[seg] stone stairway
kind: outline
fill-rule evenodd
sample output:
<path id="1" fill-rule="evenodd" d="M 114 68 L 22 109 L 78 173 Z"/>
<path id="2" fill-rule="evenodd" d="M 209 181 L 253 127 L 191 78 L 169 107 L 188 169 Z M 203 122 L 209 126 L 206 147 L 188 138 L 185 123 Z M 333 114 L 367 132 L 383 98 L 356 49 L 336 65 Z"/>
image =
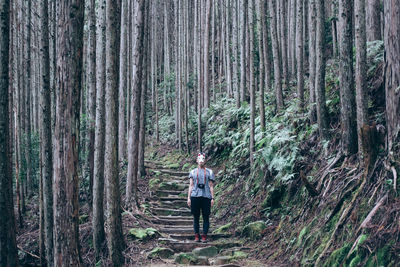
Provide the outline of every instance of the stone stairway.
<path id="1" fill-rule="evenodd" d="M 152 223 L 154 223 L 155 227 L 162 235 L 158 240 L 158 247 L 153 249 L 148 255 L 149 258 L 160 259 L 165 263 L 174 264 L 201 265 L 238 266 L 234 263 L 247 257 L 246 249 L 240 241 L 236 240 L 228 233 L 213 233 L 213 231 L 219 227 L 211 216 L 210 221 L 210 228 L 208 236 L 208 242 L 204 243 L 200 242 L 194 242 L 193 222 L 193 218 L 187 205 L 187 192 L 189 184 L 188 173 L 168 168 L 161 163 L 145 161 L 147 169 L 158 174 L 159 183 L 153 187 L 151 192 L 152 198 L 150 204 L 150 210 L 153 215 Z M 200 231 L 202 228 L 202 218 L 200 218 Z"/>

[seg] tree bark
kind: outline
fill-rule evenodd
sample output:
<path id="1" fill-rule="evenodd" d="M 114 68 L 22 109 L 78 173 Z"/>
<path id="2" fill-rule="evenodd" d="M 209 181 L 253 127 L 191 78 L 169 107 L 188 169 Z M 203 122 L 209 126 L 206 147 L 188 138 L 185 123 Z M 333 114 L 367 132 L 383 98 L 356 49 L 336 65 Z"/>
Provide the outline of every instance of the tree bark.
<path id="1" fill-rule="evenodd" d="M 0 210 L 4 213 L 0 217 L 0 266 L 10 267 L 19 265 L 17 253 L 15 231 L 15 221 L 13 205 L 12 177 L 10 144 L 11 142 L 9 124 L 9 101 L 8 97 L 9 81 L 9 34 L 10 20 L 9 22 L 10 2 L 6 0 L 0 1 Z"/>
<path id="2" fill-rule="evenodd" d="M 96 28 L 95 5 L 95 0 L 90 0 L 89 6 L 89 33 L 88 48 L 89 52 L 88 59 L 88 93 L 87 98 L 88 104 L 88 108 L 87 112 L 88 116 L 88 120 L 87 131 L 88 135 L 86 139 L 88 143 L 87 144 L 88 157 L 87 162 L 86 170 L 89 175 L 89 195 L 90 193 L 89 201 L 90 207 L 92 207 L 93 195 L 92 197 L 93 185 L 93 179 L 94 157 L 95 134 L 96 104 Z"/>
<path id="3" fill-rule="evenodd" d="M 211 16 L 211 9 L 212 1 L 210 0 L 206 0 L 206 20 L 204 34 L 204 55 L 203 53 L 204 59 L 204 68 L 203 72 L 204 82 L 203 87 L 204 85 L 204 103 L 206 108 L 209 108 L 210 103 L 209 90 L 209 46 L 210 48 L 209 39 L 210 32 Z"/>
<path id="4" fill-rule="evenodd" d="M 258 87 L 259 85 L 260 103 L 260 124 L 262 132 L 265 130 L 265 117 L 264 94 L 264 88 L 265 84 L 264 79 L 265 78 L 264 74 L 265 70 L 264 65 L 266 61 L 264 58 L 265 58 L 264 51 L 264 47 L 262 43 L 263 41 L 263 36 L 265 33 L 263 30 L 262 23 L 263 19 L 260 17 L 264 16 L 263 11 L 263 2 L 259 0 L 256 0 L 257 27 L 258 31 L 258 38 L 259 60 L 259 80 Z"/>
<path id="5" fill-rule="evenodd" d="M 79 249 L 79 237 L 78 220 L 79 216 L 78 197 L 79 192 L 78 161 L 79 127 L 79 111 L 80 103 L 83 41 L 83 35 L 84 1 L 74 0 L 76 1 L 64 1 L 58 5 L 57 24 L 57 105 L 54 146 L 54 159 L 53 163 L 54 177 L 54 207 L 58 207 L 54 211 L 54 262 L 55 266 L 81 266 L 81 259 Z"/>
<path id="6" fill-rule="evenodd" d="M 315 77 L 315 98 L 316 104 L 317 120 L 319 128 L 319 134 L 322 139 L 326 139 L 329 122 L 328 114 L 326 106 L 325 87 L 325 70 L 326 64 L 324 52 L 325 50 L 325 28 L 324 24 L 325 18 L 325 11 L 324 0 L 316 0 L 316 13 L 317 17 L 316 26 L 316 41 L 315 56 L 316 60 L 315 67 L 316 72 Z"/>
<path id="7" fill-rule="evenodd" d="M 287 0 L 278 0 L 280 8 L 279 9 L 280 20 L 280 24 L 278 25 L 280 33 L 281 39 L 280 37 L 282 64 L 282 68 L 284 84 L 284 89 L 288 91 L 289 89 L 289 70 L 288 63 L 287 42 L 287 25 L 286 4 Z M 297 1 L 301 1 L 303 0 L 299 0 Z"/>
<path id="8" fill-rule="evenodd" d="M 41 138 L 41 162 L 43 194 L 44 229 L 45 243 L 46 257 L 48 266 L 53 266 L 53 198 L 53 192 L 52 188 L 53 172 L 52 142 L 51 121 L 51 103 L 50 80 L 50 64 L 49 41 L 49 27 L 48 4 L 48 0 L 44 0 L 40 5 L 40 9 L 41 23 L 40 28 L 42 29 L 41 42 L 41 61 L 42 75 L 40 101 Z"/>
<path id="9" fill-rule="evenodd" d="M 400 7 L 397 1 L 393 0 L 385 1 L 384 7 L 385 23 L 384 33 L 385 55 L 385 82 L 386 104 L 387 139 L 387 149 L 390 156 L 393 157 L 393 153 L 399 151 L 398 146 L 399 142 L 400 122 L 400 53 L 399 49 L 400 45 Z"/>
<path id="10" fill-rule="evenodd" d="M 270 55 L 271 51 L 269 43 L 270 43 L 269 31 L 267 25 L 268 21 L 267 14 L 268 14 L 267 10 L 267 2 L 262 1 L 260 2 L 261 8 L 261 12 L 260 10 L 262 27 L 261 26 L 262 34 L 262 40 L 264 65 L 264 69 L 265 79 L 264 77 L 265 85 L 265 89 L 269 91 L 271 88 L 271 68 Z"/>
<path id="11" fill-rule="evenodd" d="M 144 0 L 136 0 L 133 4 L 133 14 L 132 14 L 134 21 L 133 37 L 132 37 L 134 45 L 132 53 L 132 73 L 131 75 L 132 89 L 130 117 L 131 122 L 128 143 L 128 170 L 127 175 L 126 196 L 127 206 L 138 205 L 137 191 L 138 155 L 139 128 L 140 106 L 141 80 L 143 52 L 143 31 L 144 19 L 143 14 Z"/>
<path id="12" fill-rule="evenodd" d="M 255 139 L 254 141 L 255 121 L 255 89 L 254 66 L 254 18 L 253 14 L 254 10 L 254 0 L 249 0 L 248 5 L 248 12 L 249 42 L 250 48 L 249 69 L 250 78 L 249 82 L 250 88 L 249 87 L 250 93 L 250 110 L 251 108 L 250 118 L 250 166 L 254 166 L 254 156 L 253 154 L 255 150 L 254 147 Z"/>
<path id="13" fill-rule="evenodd" d="M 101 254 L 105 239 L 104 220 L 104 210 L 103 206 L 104 194 L 104 158 L 105 136 L 105 66 L 106 62 L 105 57 L 105 8 L 106 4 L 105 0 L 101 0 L 96 7 L 96 78 L 96 110 L 95 133 L 94 167 L 93 196 L 93 218 L 92 222 L 93 228 L 93 243 L 96 259 L 99 259 Z"/>
<path id="14" fill-rule="evenodd" d="M 246 47 L 246 25 L 247 15 L 245 11 L 246 9 L 247 11 L 247 1 L 244 0 L 240 0 L 240 10 L 241 8 L 240 17 L 240 70 L 240 102 L 241 102 L 245 101 L 246 89 L 246 59 L 245 55 Z"/>
<path id="15" fill-rule="evenodd" d="M 381 0 L 366 0 L 366 37 L 368 42 L 378 40 L 382 40 L 381 27 Z M 386 0 L 384 5 L 388 5 L 387 4 Z"/>
<path id="16" fill-rule="evenodd" d="M 297 57 L 297 92 L 299 100 L 299 106 L 300 110 L 302 110 L 304 106 L 304 61 L 303 55 L 304 49 L 303 44 L 304 46 L 303 29 L 303 1 L 305 0 L 297 0 L 297 23 L 296 21 L 297 27 L 296 34 L 297 45 L 297 49 L 296 53 Z"/>
<path id="17" fill-rule="evenodd" d="M 366 31 L 365 8 L 365 0 L 355 0 L 355 35 L 356 57 L 355 73 L 356 87 L 356 95 L 357 117 L 357 125 L 358 147 L 359 154 L 361 155 L 363 151 L 363 139 L 361 133 L 361 128 L 365 125 L 369 124 L 368 120 L 367 91 L 367 80 L 366 82 L 367 73 L 366 69 L 367 63 L 366 59 L 367 55 L 366 46 Z"/>
<path id="18" fill-rule="evenodd" d="M 276 101 L 276 109 L 279 110 L 283 109 L 284 105 L 283 100 L 282 86 L 281 79 L 281 66 L 280 55 L 278 35 L 277 28 L 277 16 L 276 9 L 277 5 L 276 0 L 272 0 L 269 9 L 271 16 L 271 21 L 270 25 L 271 29 L 272 49 L 273 53 L 274 67 L 274 82 Z"/>
<path id="19" fill-rule="evenodd" d="M 107 0 L 106 3 L 106 89 L 105 122 L 106 120 L 104 171 L 104 177 L 106 184 L 107 213 L 106 218 L 107 224 L 106 233 L 110 259 L 114 266 L 122 266 L 123 258 L 122 252 L 125 245 L 122 230 L 122 224 L 120 200 L 119 178 L 118 155 L 118 98 L 118 74 L 119 58 L 120 36 L 120 15 L 121 7 L 119 1 Z"/>
<path id="20" fill-rule="evenodd" d="M 316 110 L 315 91 L 316 64 L 316 11 L 315 4 L 316 0 L 309 0 L 309 11 L 308 9 L 309 16 L 309 20 L 308 22 L 309 26 L 308 30 L 309 38 L 309 100 L 310 112 L 309 114 L 311 123 L 315 123 L 317 120 Z"/>
<path id="21" fill-rule="evenodd" d="M 340 90 L 341 112 L 342 138 L 342 148 L 345 155 L 354 154 L 357 150 L 357 139 L 355 103 L 355 99 L 353 81 L 353 65 L 352 61 L 353 57 L 352 48 L 352 16 L 353 6 L 351 1 L 344 0 L 340 0 L 339 3 L 340 45 L 339 43 L 340 51 L 339 72 Z"/>

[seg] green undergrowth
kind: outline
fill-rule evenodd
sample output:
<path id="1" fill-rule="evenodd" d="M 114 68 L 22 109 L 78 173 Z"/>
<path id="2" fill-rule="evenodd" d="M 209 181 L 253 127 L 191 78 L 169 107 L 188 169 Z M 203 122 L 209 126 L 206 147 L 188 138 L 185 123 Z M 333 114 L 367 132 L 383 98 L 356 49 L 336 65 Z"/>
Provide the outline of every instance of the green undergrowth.
<path id="1" fill-rule="evenodd" d="M 398 258 L 390 240 L 395 240 L 391 235 L 385 237 L 389 242 L 380 242 L 370 229 L 357 233 L 356 230 L 371 210 L 378 193 L 374 194 L 373 180 L 361 191 L 359 182 L 348 183 L 355 174 L 362 173 L 361 167 L 340 159 L 333 167 L 335 171 L 324 177 L 323 185 L 319 185 L 321 178 L 321 169 L 334 160 L 340 148 L 340 103 L 338 65 L 338 60 L 331 59 L 327 62 L 326 75 L 326 102 L 331 125 L 328 142 L 318 138 L 318 125 L 310 122 L 308 113 L 300 110 L 297 98 L 289 92 L 285 92 L 286 105 L 283 111 L 276 111 L 273 101 L 275 93 L 268 91 L 265 95 L 265 129 L 261 129 L 259 111 L 256 111 L 255 124 L 254 164 L 250 167 L 250 105 L 244 101 L 238 109 L 234 99 L 220 98 L 202 113 L 203 150 L 209 159 L 208 166 L 216 170 L 215 200 L 216 204 L 213 213 L 220 225 L 225 225 L 219 231 L 232 233 L 258 245 L 256 250 L 261 253 L 273 249 L 273 252 L 266 252 L 266 259 L 297 263 L 303 266 L 313 266 L 319 258 L 321 266 L 388 266 Z M 383 54 L 382 42 L 370 42 L 368 46 L 368 86 L 370 96 L 369 105 L 371 116 L 376 123 L 382 123 L 385 117 L 381 115 L 382 106 L 379 96 L 383 95 L 380 81 L 377 77 L 382 70 Z M 171 166 L 175 162 L 181 159 L 180 169 L 187 171 L 194 167 L 195 152 L 190 154 L 173 152 L 160 159 Z M 165 130 L 171 134 L 161 137 L 166 143 L 169 139 L 175 144 L 173 117 L 164 116 L 160 122 L 160 133 Z M 352 199 L 360 190 L 354 210 L 335 233 L 341 216 L 351 203 Z M 189 140 L 196 140 L 197 126 L 197 117 L 192 109 L 189 118 Z M 312 197 L 300 177 L 301 170 L 310 184 L 318 188 L 319 196 Z M 250 226 L 256 222 L 262 222 L 263 226 L 256 236 L 247 233 Z M 196 151 L 196 142 L 192 141 L 189 145 L 191 151 Z M 352 168 L 357 168 L 351 175 L 346 175 Z M 331 183 L 330 189 L 325 192 L 325 188 Z M 289 90 L 295 92 L 295 84 Z"/>

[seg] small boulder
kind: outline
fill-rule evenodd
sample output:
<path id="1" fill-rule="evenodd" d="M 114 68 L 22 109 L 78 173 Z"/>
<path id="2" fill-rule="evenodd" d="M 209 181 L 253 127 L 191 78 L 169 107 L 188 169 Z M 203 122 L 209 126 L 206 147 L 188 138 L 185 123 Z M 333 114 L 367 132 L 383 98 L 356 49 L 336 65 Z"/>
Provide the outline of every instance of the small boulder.
<path id="1" fill-rule="evenodd" d="M 241 236 L 247 237 L 253 240 L 255 240 L 261 238 L 262 234 L 262 233 L 266 228 L 267 227 L 264 221 L 256 221 L 258 222 L 253 222 L 248 224 L 243 228 Z"/>
<path id="2" fill-rule="evenodd" d="M 218 257 L 217 257 L 211 262 L 213 266 L 214 265 L 221 265 L 229 263 L 234 259 L 232 256 L 220 256 Z"/>
<path id="3" fill-rule="evenodd" d="M 197 259 L 196 258 L 193 254 L 194 253 L 181 253 L 177 255 L 176 255 L 175 259 L 175 263 L 188 265 L 191 264 L 195 264 Z"/>
<path id="4" fill-rule="evenodd" d="M 192 251 L 195 256 L 200 257 L 198 256 L 212 257 L 216 256 L 218 254 L 218 250 L 217 247 L 213 246 L 208 246 L 210 247 L 204 247 L 196 248 Z"/>
<path id="5" fill-rule="evenodd" d="M 134 238 L 134 239 L 143 240 L 151 239 L 157 237 L 162 235 L 155 229 L 153 228 L 141 229 L 143 228 L 133 228 L 129 230 L 129 232 L 130 236 Z"/>
<path id="6" fill-rule="evenodd" d="M 162 258 L 160 259 L 165 259 L 170 258 L 173 254 L 174 256 L 174 251 L 171 249 L 170 248 L 156 247 L 150 252 L 149 253 L 147 257 L 151 259 Z"/>

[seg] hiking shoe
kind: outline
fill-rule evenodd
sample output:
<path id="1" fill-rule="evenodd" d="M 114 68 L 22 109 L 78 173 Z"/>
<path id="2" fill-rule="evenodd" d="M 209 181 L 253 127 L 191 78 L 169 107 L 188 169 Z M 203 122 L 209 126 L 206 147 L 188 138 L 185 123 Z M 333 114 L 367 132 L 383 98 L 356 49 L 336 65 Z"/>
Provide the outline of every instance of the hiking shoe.
<path id="1" fill-rule="evenodd" d="M 201 237 L 201 242 L 205 243 L 206 241 L 207 243 L 207 235 L 206 234 L 202 234 Z"/>
<path id="2" fill-rule="evenodd" d="M 200 238 L 199 234 L 195 234 L 195 238 L 194 241 L 196 242 L 200 242 Z"/>

